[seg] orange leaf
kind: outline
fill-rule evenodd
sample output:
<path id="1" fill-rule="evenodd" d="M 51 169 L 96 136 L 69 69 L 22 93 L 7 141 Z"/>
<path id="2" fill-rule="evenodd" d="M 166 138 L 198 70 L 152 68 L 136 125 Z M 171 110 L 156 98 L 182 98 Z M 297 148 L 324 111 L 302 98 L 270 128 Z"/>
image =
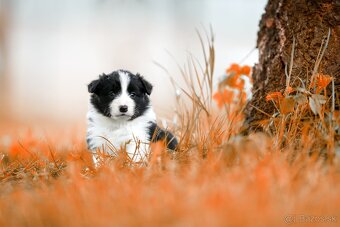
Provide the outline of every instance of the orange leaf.
<path id="1" fill-rule="evenodd" d="M 277 101 L 283 98 L 283 96 L 281 92 L 270 92 L 266 97 L 266 101 L 271 101 L 269 100 Z"/>
<path id="2" fill-rule="evenodd" d="M 320 93 L 323 89 L 327 87 L 330 82 L 331 82 L 333 78 L 331 76 L 322 74 L 317 74 L 315 77 L 314 82 L 313 80 L 311 85 L 316 87 L 316 94 Z"/>
<path id="3" fill-rule="evenodd" d="M 283 114 L 287 114 L 294 111 L 295 101 L 293 97 L 285 97 L 280 104 L 280 113 Z"/>
<path id="4" fill-rule="evenodd" d="M 231 104 L 233 102 L 234 96 L 234 92 L 229 90 L 225 89 L 223 93 L 223 100 L 225 104 Z"/>
<path id="5" fill-rule="evenodd" d="M 234 63 L 235 64 L 231 64 L 231 65 L 226 71 L 227 75 L 228 74 L 232 72 L 236 73 L 237 74 L 241 73 L 240 72 L 240 66 L 239 65 Z"/>
<path id="6" fill-rule="evenodd" d="M 232 103 L 234 96 L 234 92 L 226 89 L 224 89 L 223 92 L 217 92 L 213 95 L 213 99 L 216 101 L 219 108 L 222 108 L 224 104 L 228 104 Z"/>
<path id="7" fill-rule="evenodd" d="M 216 102 L 219 108 L 221 108 L 223 105 L 223 97 L 221 93 L 220 92 L 216 92 L 213 96 L 213 98 Z"/>
<path id="8" fill-rule="evenodd" d="M 241 69 L 241 74 L 245 75 L 250 76 L 251 67 L 247 66 L 243 66 Z"/>
<path id="9" fill-rule="evenodd" d="M 244 88 L 244 80 L 240 79 L 240 74 L 234 74 L 229 76 L 220 84 L 224 86 L 230 86 L 228 87 L 235 88 L 241 90 Z"/>

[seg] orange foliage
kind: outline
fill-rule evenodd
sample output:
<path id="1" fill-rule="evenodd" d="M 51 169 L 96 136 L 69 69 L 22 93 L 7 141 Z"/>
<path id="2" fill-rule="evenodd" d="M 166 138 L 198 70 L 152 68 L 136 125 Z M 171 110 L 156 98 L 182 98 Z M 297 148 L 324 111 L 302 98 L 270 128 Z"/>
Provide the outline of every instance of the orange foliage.
<path id="1" fill-rule="evenodd" d="M 221 108 L 225 105 L 229 106 L 234 103 L 238 103 L 241 108 L 248 98 L 247 95 L 250 91 L 245 91 L 245 86 L 246 86 L 244 78 L 240 77 L 243 75 L 248 77 L 252 84 L 252 80 L 250 75 L 251 69 L 249 66 L 241 66 L 237 64 L 231 64 L 231 66 L 226 70 L 226 74 L 224 79 L 218 84 L 219 90 L 214 94 L 213 98 L 217 103 L 218 107 Z"/>
<path id="2" fill-rule="evenodd" d="M 234 98 L 234 92 L 226 89 L 224 89 L 223 92 L 221 92 L 219 91 L 214 94 L 213 98 L 217 103 L 218 107 L 221 108 L 226 104 L 231 104 Z"/>
<path id="3" fill-rule="evenodd" d="M 318 94 L 324 89 L 325 89 L 332 80 L 333 78 L 331 76 L 322 74 L 318 74 L 314 77 L 316 78 L 311 82 L 311 86 L 314 87 L 316 87 L 316 89 L 315 93 Z"/>
<path id="4" fill-rule="evenodd" d="M 231 65 L 226 71 L 227 75 L 228 74 L 232 72 L 236 73 L 240 72 L 240 66 L 239 65 L 234 63 L 235 64 L 231 64 Z"/>
<path id="5" fill-rule="evenodd" d="M 246 66 L 242 66 L 242 67 L 237 64 L 233 63 L 235 64 L 231 64 L 231 65 L 226 71 L 227 74 L 234 73 L 232 74 L 239 75 L 243 75 L 250 76 L 251 68 L 252 67 Z"/>
<path id="6" fill-rule="evenodd" d="M 262 134 L 254 134 L 223 145 L 218 149 L 211 150 L 207 159 L 199 158 L 195 152 L 172 157 L 166 154 L 164 144 L 158 143 L 152 147 L 153 152 L 149 165 L 130 167 L 124 160 L 123 156 L 117 159 L 107 157 L 101 167 L 97 169 L 91 168 L 88 154 L 81 141 L 76 142 L 82 149 L 78 151 L 66 151 L 72 159 L 63 158 L 61 151 L 56 152 L 57 167 L 53 162 L 44 162 L 44 156 L 37 152 L 37 157 L 44 165 L 40 167 L 33 162 L 27 162 L 24 169 L 19 162 L 1 160 L 0 165 L 3 171 L 0 177 L 0 189 L 2 193 L 0 203 L 0 226 L 136 226 L 160 226 L 169 225 L 182 226 L 186 225 L 193 226 L 245 226 L 249 225 L 286 226 L 285 216 L 293 215 L 339 216 L 340 204 L 338 193 L 340 189 L 340 176 L 337 170 L 339 164 L 324 166 L 318 161 L 299 154 L 295 162 L 289 162 L 289 156 L 295 152 L 288 149 L 281 153 L 273 147 L 273 139 Z M 31 140 L 39 144 L 40 140 L 32 136 Z M 54 144 L 51 149 L 58 150 Z"/>
<path id="7" fill-rule="evenodd" d="M 36 139 L 32 136 L 32 132 L 30 131 L 28 131 L 24 137 L 23 139 L 18 139 L 17 141 L 13 141 L 10 146 L 9 151 L 9 156 L 12 158 L 19 158 L 26 159 L 34 157 L 36 151 L 41 147 L 41 143 L 38 143 Z"/>
<path id="8" fill-rule="evenodd" d="M 283 98 L 283 96 L 281 92 L 271 92 L 266 96 L 266 100 L 269 101 L 278 101 Z"/>
<path id="9" fill-rule="evenodd" d="M 295 101 L 292 97 L 286 97 L 282 99 L 281 98 L 280 107 L 280 113 L 283 114 L 287 114 L 294 111 Z"/>
<path id="10" fill-rule="evenodd" d="M 221 83 L 220 87 L 221 86 L 229 86 L 229 87 L 237 89 L 241 91 L 244 89 L 244 81 L 240 79 L 240 74 L 233 74 L 229 76 Z"/>

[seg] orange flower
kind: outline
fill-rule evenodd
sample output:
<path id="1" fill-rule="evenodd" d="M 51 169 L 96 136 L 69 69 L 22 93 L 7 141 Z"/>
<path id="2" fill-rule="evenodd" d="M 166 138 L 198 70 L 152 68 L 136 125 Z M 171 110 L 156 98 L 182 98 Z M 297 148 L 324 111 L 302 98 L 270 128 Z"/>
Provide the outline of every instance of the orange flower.
<path id="1" fill-rule="evenodd" d="M 241 71 L 241 74 L 245 75 L 250 76 L 251 67 L 247 66 L 244 66 L 242 67 L 240 73 Z"/>
<path id="2" fill-rule="evenodd" d="M 276 101 L 281 99 L 282 97 L 283 99 L 283 96 L 281 92 L 270 92 L 266 97 L 266 101 L 270 101 L 271 100 Z"/>
<path id="3" fill-rule="evenodd" d="M 213 99 L 216 101 L 219 108 L 222 108 L 224 104 L 228 104 L 232 103 L 234 96 L 234 92 L 226 89 L 222 92 L 219 91 L 214 94 Z"/>
<path id="4" fill-rule="evenodd" d="M 250 77 L 251 67 L 247 66 L 242 66 L 241 68 L 238 64 L 234 64 L 229 65 L 231 66 L 226 70 L 226 74 L 227 74 L 224 80 L 219 83 L 218 88 L 219 86 L 219 91 L 214 94 L 213 98 L 217 103 L 218 107 L 220 108 L 225 104 L 231 104 L 234 100 L 234 98 L 239 98 L 242 103 L 245 102 L 246 98 L 247 98 L 245 92 L 244 94 L 245 83 L 246 83 L 244 78 L 239 78 L 243 75 Z M 238 94 L 238 97 L 235 97 L 236 94 Z M 226 89 L 226 88 L 230 88 L 231 89 Z M 238 90 L 239 92 L 235 91 Z"/>
<path id="5" fill-rule="evenodd" d="M 312 87 L 316 86 L 316 94 L 320 93 L 323 89 L 327 87 L 330 82 L 331 82 L 333 78 L 331 76 L 322 74 L 317 74 L 315 77 L 314 81 L 312 81 Z"/>
<path id="6" fill-rule="evenodd" d="M 220 86 L 228 86 L 232 88 L 235 88 L 239 90 L 243 90 L 244 86 L 244 80 L 240 79 L 240 74 L 235 74 L 228 76 L 224 81 L 220 83 Z"/>
<path id="7" fill-rule="evenodd" d="M 227 75 L 233 73 L 239 76 L 240 75 L 245 75 L 250 76 L 251 67 L 249 66 L 245 66 L 247 65 L 240 67 L 240 65 L 233 63 L 226 71 Z"/>
<path id="8" fill-rule="evenodd" d="M 245 82 L 243 82 L 245 81 L 241 79 L 237 81 L 233 87 L 241 91 L 244 89 Z"/>
<path id="9" fill-rule="evenodd" d="M 239 74 L 240 70 L 240 66 L 239 65 L 234 63 L 235 64 L 231 64 L 231 65 L 226 71 L 227 75 L 228 74 L 232 72 L 237 73 L 235 74 Z"/>

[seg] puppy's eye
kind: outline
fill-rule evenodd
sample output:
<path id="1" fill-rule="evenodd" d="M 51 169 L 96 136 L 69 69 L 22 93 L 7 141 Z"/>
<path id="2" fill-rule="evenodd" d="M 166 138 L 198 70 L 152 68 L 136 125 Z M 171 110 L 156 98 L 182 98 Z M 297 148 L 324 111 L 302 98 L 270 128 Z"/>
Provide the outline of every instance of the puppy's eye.
<path id="1" fill-rule="evenodd" d="M 130 97 L 135 97 L 136 95 L 136 93 L 132 92 L 131 94 L 130 92 Z"/>
<path id="2" fill-rule="evenodd" d="M 111 91 L 107 94 L 111 96 L 115 94 L 114 91 Z"/>

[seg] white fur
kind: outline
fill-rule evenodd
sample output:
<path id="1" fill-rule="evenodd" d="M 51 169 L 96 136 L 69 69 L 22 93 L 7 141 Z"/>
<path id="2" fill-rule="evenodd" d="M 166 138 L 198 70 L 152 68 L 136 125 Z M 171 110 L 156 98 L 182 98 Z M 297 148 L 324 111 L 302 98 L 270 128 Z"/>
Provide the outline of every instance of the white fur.
<path id="1" fill-rule="evenodd" d="M 126 146 L 126 150 L 132 161 L 137 162 L 145 160 L 149 152 L 149 137 L 147 132 L 150 122 L 156 122 L 156 115 L 151 107 L 141 116 L 131 121 L 129 121 L 122 119 L 113 119 L 106 117 L 101 114 L 90 104 L 89 110 L 87 115 L 88 121 L 87 138 L 91 140 L 90 145 L 94 155 L 98 148 L 106 153 L 113 155 Z M 97 161 L 96 156 L 93 161 Z M 138 145 L 140 149 L 137 149 Z"/>

